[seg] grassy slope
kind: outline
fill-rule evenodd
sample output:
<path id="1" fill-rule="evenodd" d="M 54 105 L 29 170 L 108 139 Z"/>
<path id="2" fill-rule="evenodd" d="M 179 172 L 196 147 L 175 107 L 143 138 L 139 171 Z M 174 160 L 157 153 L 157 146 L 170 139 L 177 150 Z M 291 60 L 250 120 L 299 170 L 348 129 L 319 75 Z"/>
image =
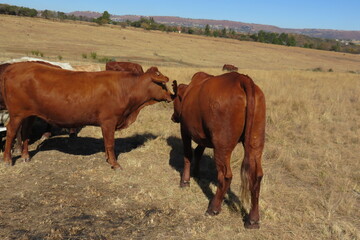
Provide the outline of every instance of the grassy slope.
<path id="1" fill-rule="evenodd" d="M 100 56 L 113 57 L 120 61 L 133 60 L 146 66 L 157 65 L 166 76 L 186 83 L 194 73 L 201 70 L 220 75 L 223 63 L 230 63 L 238 66 L 241 72 L 248 73 L 264 91 L 267 99 L 267 124 L 266 145 L 263 161 L 265 175 L 262 187 L 260 200 L 262 227 L 259 231 L 248 231 L 243 228 L 237 198 L 239 194 L 239 172 L 242 156 L 241 145 L 234 151 L 232 161 L 234 176 L 231 193 L 227 197 L 221 214 L 213 218 L 204 217 L 207 204 L 215 189 L 214 165 L 211 161 L 212 151 L 208 149 L 201 169 L 202 181 L 192 180 L 191 189 L 178 189 L 182 152 L 178 126 L 170 121 L 171 105 L 162 103 L 145 108 L 132 126 L 117 134 L 119 159 L 125 170 L 120 173 L 111 172 L 109 166 L 98 159 L 103 157 L 101 140 L 93 142 L 89 139 L 102 139 L 99 128 L 87 127 L 80 134 L 79 147 L 51 145 L 56 139 L 52 141 L 36 154 L 29 165 L 19 163 L 9 170 L 0 165 L 0 192 L 4 193 L 1 198 L 0 217 L 0 236 L 45 236 L 51 239 L 66 239 L 70 237 L 83 239 L 104 236 L 110 239 L 126 238 L 169 239 L 189 238 L 198 239 L 213 239 L 219 237 L 228 239 L 360 239 L 360 187 L 359 168 L 360 132 L 360 74 L 352 74 L 347 71 L 360 72 L 360 57 L 355 55 L 203 37 L 129 29 L 85 24 L 54 22 L 45 20 L 0 16 L 0 61 L 22 56 L 33 50 L 41 50 L 47 59 L 54 60 L 60 54 L 66 61 L 76 64 L 85 64 L 89 62 L 81 57 L 82 53 L 96 52 Z M 320 66 L 326 70 L 331 68 L 335 72 L 318 72 L 306 71 Z M 25 189 L 39 185 L 35 195 Z M 37 209 L 41 209 L 31 221 L 27 221 Z M 18 210 L 13 209 L 20 199 L 25 199 L 18 205 Z M 67 143 L 67 139 L 59 140 L 61 144 Z M 19 232 L 20 224 L 25 231 Z M 81 192 L 78 199 L 74 193 Z"/>

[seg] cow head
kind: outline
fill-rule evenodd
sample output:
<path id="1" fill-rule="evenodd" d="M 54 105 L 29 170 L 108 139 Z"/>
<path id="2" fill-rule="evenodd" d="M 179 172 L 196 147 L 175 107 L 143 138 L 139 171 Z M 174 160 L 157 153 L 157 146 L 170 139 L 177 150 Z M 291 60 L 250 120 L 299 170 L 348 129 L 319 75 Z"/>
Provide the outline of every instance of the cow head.
<path id="1" fill-rule="evenodd" d="M 148 76 L 151 80 L 151 82 L 149 88 L 149 93 L 151 98 L 157 101 L 165 101 L 169 102 L 173 100 L 173 95 L 168 89 L 166 85 L 166 84 L 169 80 L 169 78 L 163 75 L 157 68 L 158 67 L 151 67 L 146 71 L 144 75 Z"/>
<path id="2" fill-rule="evenodd" d="M 171 118 L 172 121 L 176 123 L 179 123 L 180 121 L 181 111 L 181 107 L 184 95 L 185 92 L 188 86 L 189 85 L 184 84 L 180 84 L 178 87 L 176 82 L 175 80 L 173 84 L 174 94 L 175 97 L 173 102 L 174 106 L 174 112 Z"/>

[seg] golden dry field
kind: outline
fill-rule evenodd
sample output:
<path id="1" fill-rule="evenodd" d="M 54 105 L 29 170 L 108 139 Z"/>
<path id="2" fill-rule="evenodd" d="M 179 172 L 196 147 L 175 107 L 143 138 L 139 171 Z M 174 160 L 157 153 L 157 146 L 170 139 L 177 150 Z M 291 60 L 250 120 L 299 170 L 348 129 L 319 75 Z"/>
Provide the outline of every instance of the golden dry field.
<path id="1" fill-rule="evenodd" d="M 89 23 L 65 22 L 0 15 L 0 61 L 26 56 L 37 57 L 32 54 L 37 51 L 43 53 L 43 59 L 60 62 L 68 62 L 74 65 L 99 64 L 103 70 L 106 65 L 90 58 L 90 53 L 96 53 L 98 58 L 107 57 L 122 61 L 133 61 L 141 64 L 145 67 L 158 66 L 160 71 L 171 79 L 187 83 L 195 72 L 202 71 L 217 75 L 222 73 L 223 63 L 233 64 L 239 67 L 239 72 L 248 74 L 265 93 L 267 104 L 267 118 L 266 139 L 263 161 L 264 176 L 260 196 L 261 229 L 257 230 L 244 229 L 241 212 L 240 191 L 240 167 L 243 155 L 242 145 L 238 146 L 232 154 L 233 181 L 222 207 L 222 212 L 216 217 L 205 216 L 205 210 L 216 189 L 216 172 L 211 149 L 206 150 L 200 168 L 200 179 L 191 179 L 191 188 L 181 189 L 179 185 L 183 157 L 179 126 L 171 121 L 172 103 L 160 103 L 144 108 L 135 123 L 125 130 L 116 133 L 116 153 L 124 171 L 113 171 L 105 161 L 101 131 L 98 127 L 84 127 L 75 140 L 61 132 L 40 144 L 36 137 L 31 147 L 32 162 L 26 163 L 18 161 L 11 167 L 0 166 L 0 239 L 229 239 L 360 239 L 360 56 L 356 55 L 199 36 L 175 33 L 166 33 L 114 26 L 98 26 Z M 314 71 L 318 67 L 323 71 Z"/>

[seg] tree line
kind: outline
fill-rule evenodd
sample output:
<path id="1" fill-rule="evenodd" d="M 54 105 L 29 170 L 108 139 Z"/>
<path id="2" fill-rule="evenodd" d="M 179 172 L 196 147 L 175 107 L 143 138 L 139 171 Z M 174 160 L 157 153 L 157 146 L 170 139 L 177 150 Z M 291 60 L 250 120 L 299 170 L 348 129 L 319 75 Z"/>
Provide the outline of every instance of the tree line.
<path id="1" fill-rule="evenodd" d="M 35 9 L 28 8 L 24 7 L 20 7 L 6 4 L 0 4 L 0 14 L 14 15 L 21 16 L 36 17 L 38 13 L 39 12 Z"/>
<path id="2" fill-rule="evenodd" d="M 206 35 L 204 36 L 236 39 L 242 41 L 251 41 L 288 46 L 294 46 L 332 51 L 353 53 L 360 54 L 360 46 L 351 43 L 343 44 L 335 40 L 328 39 L 314 38 L 303 35 L 295 34 L 280 33 L 268 32 L 261 30 L 259 32 L 251 34 L 238 32 L 233 29 L 225 28 L 219 29 L 211 28 L 208 24 L 204 27 L 191 27 L 167 25 L 161 23 L 157 23 L 152 17 L 147 18 L 143 17 L 136 21 L 125 20 L 124 22 L 112 21 L 111 16 L 106 10 L 99 18 L 91 18 L 83 16 L 76 16 L 67 14 L 63 12 L 46 10 L 40 12 L 35 9 L 4 4 L 0 4 L 0 14 L 4 14 L 31 17 L 40 17 L 48 19 L 70 20 L 81 21 L 94 22 L 100 25 L 109 24 L 119 25 L 123 27 L 128 27 L 128 26 L 150 30 L 157 30 L 167 32 L 178 32 L 187 34 Z"/>

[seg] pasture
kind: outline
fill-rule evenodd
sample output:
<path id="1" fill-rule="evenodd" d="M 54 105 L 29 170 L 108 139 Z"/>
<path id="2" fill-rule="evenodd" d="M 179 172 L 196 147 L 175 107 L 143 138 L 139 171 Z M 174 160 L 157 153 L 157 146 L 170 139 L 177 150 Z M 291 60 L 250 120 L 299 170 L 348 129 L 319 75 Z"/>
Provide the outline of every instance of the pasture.
<path id="1" fill-rule="evenodd" d="M 246 230 L 243 225 L 240 197 L 240 168 L 243 155 L 242 145 L 238 145 L 232 156 L 233 182 L 222 206 L 222 211 L 218 216 L 209 217 L 204 214 L 216 188 L 216 172 L 211 148 L 206 150 L 200 166 L 200 179 L 191 178 L 191 188 L 181 189 L 179 184 L 183 163 L 183 154 L 179 126 L 171 121 L 172 103 L 160 103 L 143 108 L 135 122 L 126 129 L 116 133 L 116 154 L 124 171 L 113 171 L 105 161 L 101 131 L 98 127 L 83 127 L 77 139 L 71 139 L 63 132 L 41 143 L 36 139 L 41 129 L 34 132 L 34 141 L 30 147 L 32 159 L 28 164 L 18 161 L 12 168 L 0 163 L 0 239 L 9 239 L 232 239 L 360 239 L 360 166 L 359 162 L 360 136 L 360 56 L 348 54 L 189 35 L 174 33 L 165 33 L 113 26 L 97 26 L 89 23 L 65 22 L 0 15 L 0 61 L 32 55 L 37 51 L 43 53 L 46 60 L 68 62 L 74 65 L 82 65 L 96 63 L 104 70 L 105 64 L 89 57 L 90 53 L 96 53 L 98 58 L 105 57 L 123 61 L 133 61 L 142 65 L 145 69 L 156 65 L 163 74 L 180 83 L 188 83 L 195 72 L 202 71 L 217 75 L 222 73 L 222 66 L 226 63 L 236 65 L 241 73 L 248 74 L 264 92 L 267 104 L 267 120 L 265 150 L 263 156 L 264 175 L 260 195 L 260 212 L 261 224 L 259 230 Z"/>

